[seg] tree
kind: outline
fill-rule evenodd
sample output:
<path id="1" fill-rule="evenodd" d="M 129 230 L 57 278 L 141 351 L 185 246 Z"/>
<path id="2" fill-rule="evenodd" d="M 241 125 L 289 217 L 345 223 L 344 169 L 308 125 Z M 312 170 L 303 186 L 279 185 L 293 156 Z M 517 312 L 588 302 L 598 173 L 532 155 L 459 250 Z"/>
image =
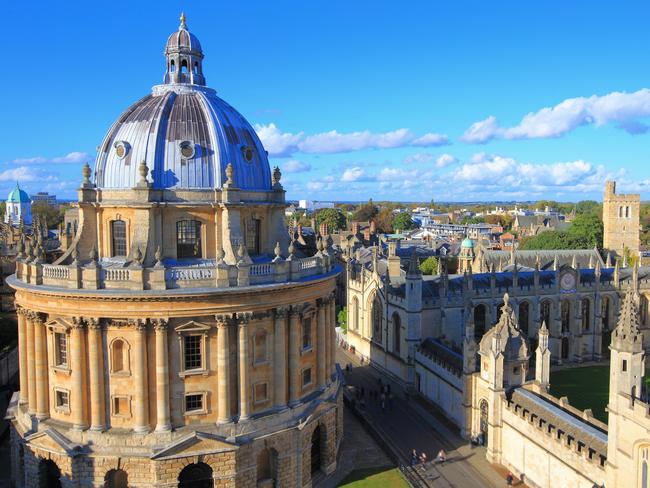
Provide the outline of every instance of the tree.
<path id="1" fill-rule="evenodd" d="M 438 270 L 438 259 L 432 256 L 425 259 L 420 265 L 419 267 L 421 271 L 424 275 L 430 275 L 437 274 Z"/>
<path id="2" fill-rule="evenodd" d="M 361 206 L 356 210 L 353 215 L 352 220 L 357 221 L 369 221 L 373 219 L 379 213 L 378 209 L 373 203 L 371 198 L 368 203 Z"/>
<path id="3" fill-rule="evenodd" d="M 32 204 L 31 209 L 33 217 L 38 216 L 42 222 L 45 218 L 49 229 L 54 229 L 58 228 L 59 224 L 63 222 L 65 211 L 68 207 L 63 205 L 59 206 L 54 206 L 50 205 L 45 202 L 39 202 Z"/>
<path id="4" fill-rule="evenodd" d="M 319 226 L 324 222 L 328 228 L 328 232 L 333 232 L 337 230 L 341 230 L 346 228 L 346 218 L 344 214 L 338 209 L 334 208 L 326 208 L 318 211 L 315 216 L 317 223 Z"/>
<path id="5" fill-rule="evenodd" d="M 393 217 L 392 224 L 393 230 L 406 231 L 414 229 L 418 227 L 417 223 L 413 220 L 410 214 L 406 212 L 402 212 L 397 214 Z"/>
<path id="6" fill-rule="evenodd" d="M 378 232 L 389 233 L 393 233 L 393 225 L 392 227 L 393 216 L 392 211 L 388 208 L 382 208 L 379 212 L 373 219 L 375 223 Z"/>
<path id="7" fill-rule="evenodd" d="M 598 215 L 591 213 L 578 215 L 567 230 L 557 231 L 547 231 L 534 236 L 523 239 L 518 247 L 523 250 L 541 250 L 564 249 L 587 249 L 595 247 L 602 249 L 603 241 L 603 225 Z"/>
<path id="8" fill-rule="evenodd" d="M 601 211 L 601 205 L 599 202 L 591 200 L 584 200 L 586 201 L 581 201 L 576 204 L 576 215 L 585 214 L 593 214 L 598 215 Z"/>
<path id="9" fill-rule="evenodd" d="M 337 318 L 338 325 L 341 327 L 343 333 L 346 334 L 347 332 L 347 307 L 343 307 L 339 312 Z"/>

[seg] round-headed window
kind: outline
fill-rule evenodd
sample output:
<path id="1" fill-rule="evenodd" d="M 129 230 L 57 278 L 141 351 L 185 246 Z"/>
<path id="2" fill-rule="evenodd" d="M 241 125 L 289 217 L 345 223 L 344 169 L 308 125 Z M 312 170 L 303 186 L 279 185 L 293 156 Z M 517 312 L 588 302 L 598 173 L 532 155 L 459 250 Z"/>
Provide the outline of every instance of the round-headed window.
<path id="1" fill-rule="evenodd" d="M 130 145 L 125 141 L 116 141 L 114 144 L 115 152 L 118 158 L 120 159 L 124 159 L 127 155 L 130 149 Z"/>
<path id="2" fill-rule="evenodd" d="M 194 157 L 195 151 L 194 147 L 194 143 L 190 141 L 184 141 L 180 143 L 180 149 L 182 157 L 186 159 L 190 159 L 190 158 Z"/>

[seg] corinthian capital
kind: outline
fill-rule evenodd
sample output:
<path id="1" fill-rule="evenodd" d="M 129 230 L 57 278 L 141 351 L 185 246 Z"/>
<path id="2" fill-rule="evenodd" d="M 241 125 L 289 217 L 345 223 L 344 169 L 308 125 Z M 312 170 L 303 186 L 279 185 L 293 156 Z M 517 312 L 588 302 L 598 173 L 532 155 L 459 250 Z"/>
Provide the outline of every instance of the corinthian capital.
<path id="1" fill-rule="evenodd" d="M 164 318 L 158 318 L 154 319 L 150 319 L 150 321 L 156 331 L 160 330 L 162 331 L 166 331 L 168 326 L 169 320 Z"/>

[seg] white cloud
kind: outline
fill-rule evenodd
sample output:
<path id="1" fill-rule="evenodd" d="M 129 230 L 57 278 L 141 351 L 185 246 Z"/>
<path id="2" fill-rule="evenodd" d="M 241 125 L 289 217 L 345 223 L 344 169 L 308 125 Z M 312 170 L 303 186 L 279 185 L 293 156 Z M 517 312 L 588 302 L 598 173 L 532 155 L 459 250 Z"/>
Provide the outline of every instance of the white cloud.
<path id="1" fill-rule="evenodd" d="M 581 126 L 592 125 L 599 127 L 609 123 L 614 123 L 620 128 L 631 134 L 640 134 L 648 131 L 648 126 L 638 120 L 650 116 L 650 89 L 642 89 L 632 93 L 613 92 L 603 96 L 580 97 L 567 99 L 552 107 L 546 107 L 536 112 L 532 112 L 523 117 L 518 125 L 507 128 L 501 127 L 493 115 L 471 125 L 460 139 L 465 142 L 482 144 L 494 139 L 521 139 L 559 137 Z"/>
<path id="2" fill-rule="evenodd" d="M 417 153 L 412 155 L 405 158 L 404 162 L 408 164 L 413 163 L 425 163 L 429 162 L 433 160 L 433 156 L 431 154 L 427 153 Z"/>
<path id="3" fill-rule="evenodd" d="M 58 177 L 54 173 L 39 169 L 26 166 L 20 166 L 20 167 L 8 169 L 0 172 L 0 182 L 10 181 L 19 183 L 36 181 L 40 182 L 51 181 L 56 181 Z"/>
<path id="4" fill-rule="evenodd" d="M 445 153 L 440 156 L 436 159 L 435 167 L 440 169 L 443 168 L 447 167 L 454 164 L 458 161 L 457 158 L 449 154 Z"/>
<path id="5" fill-rule="evenodd" d="M 290 133 L 283 133 L 274 123 L 266 125 L 255 125 L 255 129 L 269 155 L 277 157 L 286 157 L 296 152 L 311 154 L 327 154 L 349 152 L 367 149 L 382 149 L 412 146 L 427 147 L 449 144 L 448 136 L 439 134 L 429 133 L 419 137 L 408 129 L 403 128 L 392 131 L 380 133 L 375 133 L 368 131 L 359 131 L 347 133 L 341 133 L 335 130 L 312 135 L 306 135 L 302 132 L 296 134 Z"/>
<path id="6" fill-rule="evenodd" d="M 341 177 L 341 182 L 351 182 L 360 181 L 366 179 L 365 172 L 364 168 L 358 167 L 346 168 Z"/>
<path id="7" fill-rule="evenodd" d="M 41 156 L 29 158 L 22 158 L 14 159 L 11 163 L 20 164 L 48 164 L 71 163 L 80 163 L 90 160 L 90 155 L 85 152 L 72 151 L 64 156 L 51 158 L 46 158 Z"/>
<path id="8" fill-rule="evenodd" d="M 292 159 L 281 165 L 282 171 L 288 173 L 297 173 L 309 171 L 311 168 L 311 164 L 301 161 Z"/>
<path id="9" fill-rule="evenodd" d="M 297 150 L 297 145 L 303 136 L 303 132 L 296 134 L 288 133 L 284 133 L 279 130 L 275 124 L 271 123 L 267 125 L 256 124 L 254 128 L 257 134 L 270 156 L 283 157 L 288 156 Z"/>

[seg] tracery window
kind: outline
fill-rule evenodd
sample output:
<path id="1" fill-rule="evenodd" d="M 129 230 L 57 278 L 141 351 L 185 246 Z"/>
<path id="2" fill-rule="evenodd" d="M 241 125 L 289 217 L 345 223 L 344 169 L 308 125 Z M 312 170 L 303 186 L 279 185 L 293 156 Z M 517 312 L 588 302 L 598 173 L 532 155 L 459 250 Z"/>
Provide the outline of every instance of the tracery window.
<path id="1" fill-rule="evenodd" d="M 201 222 L 194 220 L 184 220 L 177 222 L 177 258 L 198 258 L 202 256 L 201 243 Z"/>
<path id="2" fill-rule="evenodd" d="M 561 304 L 561 324 L 563 333 L 569 332 L 570 328 L 570 321 L 571 305 L 569 300 L 563 300 Z"/>
<path id="3" fill-rule="evenodd" d="M 541 321 L 545 323 L 548 329 L 549 328 L 550 328 L 551 302 L 548 300 L 544 301 L 543 301 L 541 305 L 540 316 Z"/>
<path id="4" fill-rule="evenodd" d="M 591 319 L 590 306 L 590 302 L 588 298 L 584 298 L 581 303 L 582 327 L 585 331 L 590 329 Z"/>
<path id="5" fill-rule="evenodd" d="M 640 464 L 639 477 L 639 484 L 640 488 L 650 488 L 650 476 L 648 471 L 649 467 L 648 466 L 650 454 L 650 447 L 646 446 L 642 446 L 639 450 L 639 460 Z"/>
<path id="6" fill-rule="evenodd" d="M 372 302 L 371 318 L 372 324 L 372 339 L 381 342 L 382 340 L 382 326 L 383 308 L 379 298 L 376 294 Z"/>

